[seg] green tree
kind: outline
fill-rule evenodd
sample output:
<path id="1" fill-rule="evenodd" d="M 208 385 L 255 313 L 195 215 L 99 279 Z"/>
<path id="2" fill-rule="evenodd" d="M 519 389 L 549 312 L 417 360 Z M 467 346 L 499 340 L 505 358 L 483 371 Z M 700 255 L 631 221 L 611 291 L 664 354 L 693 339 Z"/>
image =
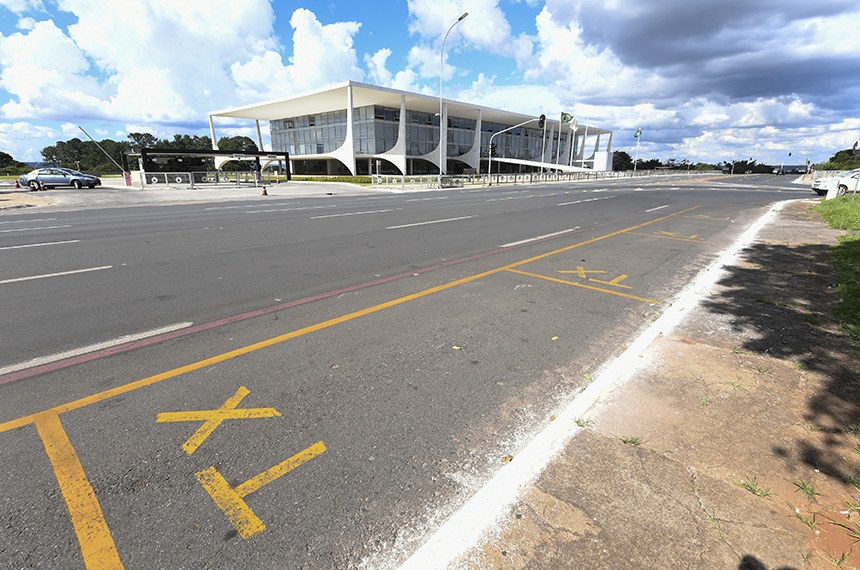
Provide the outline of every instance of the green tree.
<path id="1" fill-rule="evenodd" d="M 22 174 L 33 170 L 31 166 L 17 160 L 7 153 L 0 151 L 0 174 Z"/>
<path id="2" fill-rule="evenodd" d="M 232 137 L 223 137 L 218 140 L 218 146 L 219 150 L 235 151 L 242 152 L 250 151 L 254 152 L 258 151 L 257 145 L 251 138 L 244 136 L 234 136 Z"/>
<path id="3" fill-rule="evenodd" d="M 815 165 L 815 168 L 821 170 L 851 170 L 856 168 L 860 168 L 860 155 L 856 154 L 855 153 L 854 149 L 847 149 L 836 152 L 827 162 Z"/>
<path id="4" fill-rule="evenodd" d="M 128 138 L 131 142 L 132 147 L 136 150 L 140 150 L 142 148 L 153 148 L 161 141 L 156 137 L 149 133 L 142 133 L 136 132 L 134 133 L 129 133 Z"/>
<path id="5" fill-rule="evenodd" d="M 623 151 L 615 151 L 613 154 L 613 160 L 612 169 L 615 171 L 625 171 L 633 169 L 633 161 L 631 156 L 627 152 Z"/>
<path id="6" fill-rule="evenodd" d="M 247 136 L 234 136 L 232 137 L 223 137 L 217 141 L 219 150 L 234 151 L 238 153 L 251 151 L 256 152 L 258 148 L 255 142 Z M 248 171 L 255 169 L 255 163 L 247 160 L 233 160 L 223 164 L 220 170 L 231 171 Z"/>

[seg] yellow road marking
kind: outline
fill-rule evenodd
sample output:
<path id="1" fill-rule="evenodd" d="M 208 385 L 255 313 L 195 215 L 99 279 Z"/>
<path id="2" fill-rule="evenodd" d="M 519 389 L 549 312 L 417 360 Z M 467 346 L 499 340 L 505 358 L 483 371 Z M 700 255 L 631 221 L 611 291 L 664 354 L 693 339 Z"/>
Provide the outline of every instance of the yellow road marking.
<path id="1" fill-rule="evenodd" d="M 508 269 L 508 271 L 526 276 L 542 279 L 595 291 L 606 293 L 631 299 L 652 304 L 661 304 L 661 302 L 656 300 L 644 298 L 617 291 L 609 290 L 584 284 L 527 272 L 515 269 Z"/>
<path id="2" fill-rule="evenodd" d="M 324 329 L 462 285 L 552 256 L 623 234 L 693 211 L 700 206 L 695 206 L 633 226 L 612 232 L 523 260 L 424 290 L 334 318 L 205 359 L 113 388 L 47 410 L 59 414 L 75 410 L 176 377 L 275 345 Z M 0 433 L 31 424 L 37 414 L 32 414 L 12 420 L 0 423 Z"/>
<path id="3" fill-rule="evenodd" d="M 86 567 L 92 569 L 121 569 L 123 566 L 96 495 L 87 477 L 79 458 L 66 433 L 57 414 L 49 411 L 35 415 L 33 421 L 41 438 L 67 506 L 78 540 Z"/>
<path id="4" fill-rule="evenodd" d="M 606 271 L 600 270 L 586 270 L 581 266 L 577 266 L 575 270 L 559 270 L 558 272 L 562 274 L 575 274 L 582 278 L 587 278 L 589 273 L 598 273 L 602 274 L 607 272 Z"/>
<path id="5" fill-rule="evenodd" d="M 629 289 L 633 288 L 630 286 L 620 284 L 620 282 L 628 278 L 630 276 L 623 274 L 609 281 L 598 280 L 593 278 L 589 279 L 589 281 Z"/>
<path id="6" fill-rule="evenodd" d="M 225 361 L 317 331 L 465 284 L 561 253 L 626 233 L 693 211 L 700 206 L 695 206 L 620 230 L 615 231 L 491 270 L 480 273 L 331 319 L 278 336 L 100 392 L 44 411 L 0 423 L 0 433 L 35 423 L 63 492 L 88 568 L 123 568 L 102 512 L 73 447 L 59 421 L 59 414 L 75 410 Z M 654 303 L 659 303 L 612 291 L 604 291 L 598 288 L 557 280 L 560 282 Z M 219 484 L 213 474 L 209 479 L 213 488 Z"/>
<path id="7" fill-rule="evenodd" d="M 708 216 L 703 214 L 699 214 L 694 216 L 683 216 L 684 218 L 693 219 L 703 220 L 716 221 L 729 221 L 732 219 L 729 217 L 716 217 Z"/>
<path id="8" fill-rule="evenodd" d="M 228 419 L 249 419 L 282 416 L 275 408 L 260 408 L 236 409 L 239 404 L 250 392 L 246 387 L 240 386 L 236 393 L 227 400 L 222 406 L 215 410 L 172 412 L 159 413 L 156 420 L 158 423 L 171 422 L 204 421 L 203 425 L 182 445 L 183 450 L 189 455 L 193 454 L 199 447 L 215 430 L 222 422 Z"/>
<path id="9" fill-rule="evenodd" d="M 631 231 L 627 234 L 634 235 L 673 240 L 696 243 L 705 243 L 707 240 L 700 238 L 698 238 L 698 234 L 688 237 L 682 237 L 675 235 L 671 234 L 667 235 L 660 235 L 656 233 L 651 234 L 639 233 Z M 661 232 L 665 234 L 668 234 L 668 232 Z"/>
<path id="10" fill-rule="evenodd" d="M 243 539 L 247 539 L 265 530 L 267 525 L 254 513 L 243 499 L 250 494 L 260 489 L 304 463 L 328 450 L 324 442 L 320 441 L 280 463 L 234 488 L 226 480 L 213 466 L 195 474 L 197 478 Z"/>

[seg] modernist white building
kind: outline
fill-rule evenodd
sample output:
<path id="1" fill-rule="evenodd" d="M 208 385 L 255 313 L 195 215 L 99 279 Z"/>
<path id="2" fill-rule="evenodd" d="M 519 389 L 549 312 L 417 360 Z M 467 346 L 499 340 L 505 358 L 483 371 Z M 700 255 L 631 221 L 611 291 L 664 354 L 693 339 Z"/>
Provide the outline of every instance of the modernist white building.
<path id="1" fill-rule="evenodd" d="M 442 139 L 447 141 L 440 158 L 440 99 L 436 97 L 350 81 L 287 99 L 210 112 L 209 120 L 212 142 L 216 141 L 215 117 L 225 117 L 255 120 L 258 147 L 264 151 L 259 122 L 268 120 L 273 152 L 288 152 L 293 173 L 346 174 L 392 173 L 397 174 L 438 174 L 441 160 L 443 173 L 487 173 L 491 135 L 535 117 L 452 100 L 442 100 Z M 539 129 L 536 121 L 493 138 L 493 172 L 517 172 L 543 168 L 562 171 L 591 170 L 612 170 L 611 132 L 589 125 L 566 123 L 548 117 L 544 129 Z"/>

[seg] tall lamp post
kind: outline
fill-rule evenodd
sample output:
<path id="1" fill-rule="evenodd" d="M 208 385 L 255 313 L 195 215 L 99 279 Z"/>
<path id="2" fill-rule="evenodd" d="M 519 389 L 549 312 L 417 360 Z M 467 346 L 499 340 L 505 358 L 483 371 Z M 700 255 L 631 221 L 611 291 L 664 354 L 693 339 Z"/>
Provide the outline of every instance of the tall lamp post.
<path id="1" fill-rule="evenodd" d="M 439 130 L 440 134 L 439 149 L 440 158 L 439 163 L 439 176 L 438 185 L 441 190 L 442 184 L 442 177 L 445 159 L 445 148 L 447 145 L 447 140 L 443 140 L 443 83 L 444 61 L 444 50 L 446 41 L 448 36 L 455 26 L 468 16 L 468 12 L 464 12 L 450 27 L 444 36 L 440 52 L 439 109 Z"/>

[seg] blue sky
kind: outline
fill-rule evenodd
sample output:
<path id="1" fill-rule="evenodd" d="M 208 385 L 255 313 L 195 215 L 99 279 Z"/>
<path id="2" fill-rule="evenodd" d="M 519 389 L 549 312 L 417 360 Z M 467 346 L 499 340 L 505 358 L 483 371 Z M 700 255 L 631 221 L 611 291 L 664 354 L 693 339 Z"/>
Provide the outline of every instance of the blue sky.
<path id="1" fill-rule="evenodd" d="M 444 76 L 446 97 L 532 114 L 570 112 L 583 122 L 614 130 L 613 149 L 633 151 L 635 129 L 642 128 L 640 156 L 711 161 L 753 158 L 768 163 L 822 161 L 860 138 L 860 6 L 854 0 L 657 0 L 636 3 L 619 0 L 410 0 L 302 2 L 283 0 L 0 0 L 0 149 L 20 160 L 38 161 L 42 147 L 80 135 L 79 124 L 98 138 L 124 139 L 129 132 L 146 131 L 165 138 L 175 133 L 208 134 L 207 111 L 281 98 L 349 79 L 437 95 L 439 80 L 439 49 L 442 35 L 463 11 L 471 13 L 448 38 Z M 250 124 L 218 123 L 218 135 L 253 134 Z"/>

